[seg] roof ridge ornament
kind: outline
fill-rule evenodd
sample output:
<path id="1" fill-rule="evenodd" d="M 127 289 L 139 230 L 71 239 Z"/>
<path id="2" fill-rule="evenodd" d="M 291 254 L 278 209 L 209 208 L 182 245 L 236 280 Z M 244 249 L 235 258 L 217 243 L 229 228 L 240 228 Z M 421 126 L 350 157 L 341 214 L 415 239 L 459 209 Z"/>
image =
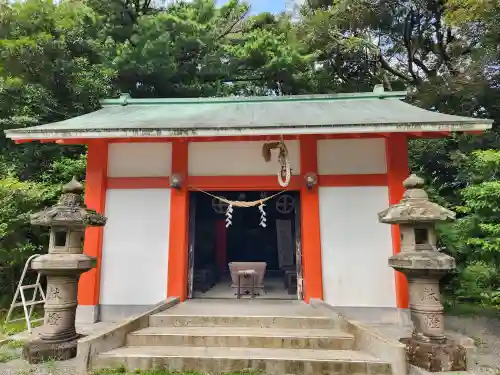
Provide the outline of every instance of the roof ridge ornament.
<path id="1" fill-rule="evenodd" d="M 120 97 L 119 100 L 121 101 L 121 105 L 124 106 L 126 106 L 128 104 L 128 100 L 133 98 L 131 96 L 129 93 L 120 93 Z"/>
<path id="2" fill-rule="evenodd" d="M 385 92 L 384 85 L 382 84 L 376 84 L 373 89 L 373 93 L 375 93 L 380 94 Z"/>

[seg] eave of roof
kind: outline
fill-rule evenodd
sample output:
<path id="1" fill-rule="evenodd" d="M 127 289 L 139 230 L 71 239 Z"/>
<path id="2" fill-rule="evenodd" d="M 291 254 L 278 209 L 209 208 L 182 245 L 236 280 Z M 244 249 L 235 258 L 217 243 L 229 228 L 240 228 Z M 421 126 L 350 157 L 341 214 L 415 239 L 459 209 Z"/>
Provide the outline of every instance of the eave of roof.
<path id="1" fill-rule="evenodd" d="M 177 99 L 132 99 L 127 94 L 118 99 L 109 99 L 101 101 L 103 108 L 94 112 L 55 123 L 5 131 L 7 137 L 16 140 L 28 140 L 92 138 L 197 137 L 275 135 L 372 133 L 397 132 L 483 131 L 492 127 L 492 120 L 455 116 L 425 110 L 400 101 L 406 97 L 406 92 L 385 92 L 377 86 L 374 92 L 351 94 L 285 96 L 279 97 L 240 97 Z"/>

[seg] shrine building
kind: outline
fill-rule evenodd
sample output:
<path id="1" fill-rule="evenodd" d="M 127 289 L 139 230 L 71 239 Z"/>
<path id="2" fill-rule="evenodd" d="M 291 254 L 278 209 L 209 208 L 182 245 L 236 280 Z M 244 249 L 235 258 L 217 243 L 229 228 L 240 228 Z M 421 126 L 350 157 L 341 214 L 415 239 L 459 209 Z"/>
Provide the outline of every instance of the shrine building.
<path id="1" fill-rule="evenodd" d="M 404 102 L 407 92 L 387 92 L 377 85 L 372 93 L 260 97 L 239 97 L 180 99 L 135 99 L 127 95 L 102 101 L 102 108 L 94 112 L 55 123 L 6 131 L 6 136 L 17 143 L 34 142 L 54 142 L 61 145 L 86 144 L 88 148 L 85 194 L 85 205 L 108 217 L 104 228 L 88 228 L 83 251 L 98 260 L 96 268 L 82 275 L 79 282 L 78 317 L 80 321 L 110 320 L 141 312 L 171 296 L 178 296 L 183 301 L 190 298 L 237 298 L 237 276 L 241 270 L 254 269 L 257 276 L 251 291 L 247 279 L 241 298 L 270 299 L 320 299 L 340 309 L 378 308 L 395 310 L 408 307 L 408 292 L 405 277 L 388 267 L 388 258 L 400 249 L 398 228 L 378 223 L 377 213 L 400 200 L 403 193 L 402 181 L 408 177 L 408 139 L 447 137 L 453 132 L 479 133 L 491 128 L 493 121 L 444 114 L 425 110 Z"/>

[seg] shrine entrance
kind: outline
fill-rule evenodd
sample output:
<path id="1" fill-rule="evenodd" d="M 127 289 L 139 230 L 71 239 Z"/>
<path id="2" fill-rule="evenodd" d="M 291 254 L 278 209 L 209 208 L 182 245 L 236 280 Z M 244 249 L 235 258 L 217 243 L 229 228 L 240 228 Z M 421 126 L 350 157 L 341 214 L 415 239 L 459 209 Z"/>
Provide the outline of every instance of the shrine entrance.
<path id="1" fill-rule="evenodd" d="M 302 299 L 302 293 L 297 281 L 301 274 L 300 229 L 300 193 L 291 191 L 286 191 L 278 194 L 274 191 L 218 191 L 212 194 L 208 192 L 192 192 L 190 196 L 190 228 L 189 249 L 188 294 L 189 298 L 225 298 L 236 299 L 238 294 L 238 278 L 244 270 L 253 270 L 255 274 L 253 297 L 259 299 Z M 251 207 L 234 207 L 215 197 L 220 197 L 229 201 L 250 202 L 268 198 L 262 205 Z M 240 278 L 240 298 L 251 298 L 253 292 L 242 284 Z"/>

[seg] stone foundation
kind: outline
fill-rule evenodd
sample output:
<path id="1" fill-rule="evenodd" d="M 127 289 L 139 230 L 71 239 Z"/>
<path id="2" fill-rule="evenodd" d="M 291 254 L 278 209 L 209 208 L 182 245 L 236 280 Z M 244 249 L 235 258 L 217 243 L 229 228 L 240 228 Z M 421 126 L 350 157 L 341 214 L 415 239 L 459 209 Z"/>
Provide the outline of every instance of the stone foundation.
<path id="1" fill-rule="evenodd" d="M 23 359 L 27 361 L 31 364 L 35 364 L 45 362 L 51 360 L 61 361 L 70 359 L 76 357 L 77 351 L 77 340 L 83 336 L 80 335 L 73 340 L 61 342 L 49 342 L 38 339 L 33 340 L 26 343 L 23 349 L 22 355 Z"/>
<path id="2" fill-rule="evenodd" d="M 406 347 L 407 356 L 409 364 L 422 368 L 430 372 L 457 371 L 466 371 L 467 367 L 467 356 L 466 349 L 452 341 L 448 340 L 444 343 L 422 342 L 412 338 L 407 338 L 399 340 L 407 346 Z"/>

